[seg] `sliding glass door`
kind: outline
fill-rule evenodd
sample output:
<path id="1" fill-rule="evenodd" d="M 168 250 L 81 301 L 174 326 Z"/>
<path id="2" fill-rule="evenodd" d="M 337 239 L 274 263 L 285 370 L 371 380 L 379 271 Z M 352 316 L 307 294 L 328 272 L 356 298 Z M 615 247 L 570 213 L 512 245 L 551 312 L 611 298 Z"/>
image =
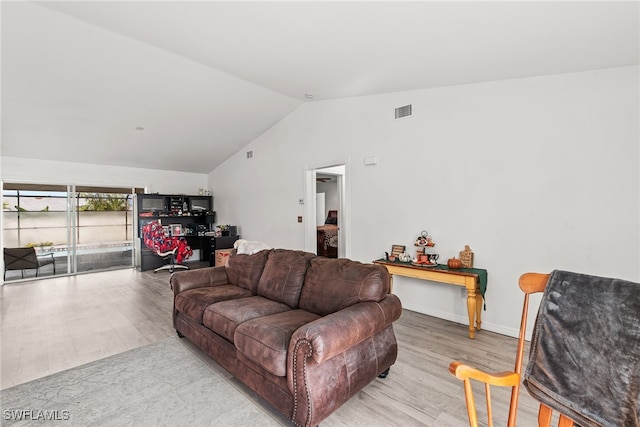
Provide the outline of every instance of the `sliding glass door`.
<path id="1" fill-rule="evenodd" d="M 66 255 L 70 246 L 67 209 L 68 203 L 68 197 L 67 186 L 41 185 L 37 186 L 3 183 L 3 224 L 4 274 L 5 281 L 38 276 L 43 277 L 55 274 L 67 274 L 67 260 Z M 20 248 L 34 248 L 37 258 L 41 260 L 51 256 L 55 262 L 38 268 L 29 255 L 25 256 L 20 252 Z M 14 256 L 14 249 L 18 250 Z"/>
<path id="2" fill-rule="evenodd" d="M 112 189 L 81 186 L 76 186 L 74 194 L 74 213 L 76 261 L 75 271 L 82 272 L 112 268 L 133 267 L 133 238 L 134 234 L 133 217 L 133 194 L 132 189 Z"/>
<path id="3" fill-rule="evenodd" d="M 137 189 L 81 186 L 10 183 L 4 182 L 3 187 L 3 248 L 18 248 L 33 247 L 40 258 L 53 257 L 55 261 L 55 275 L 69 274 L 118 268 L 133 267 L 133 196 Z M 53 264 L 31 269 L 11 269 L 5 258 L 5 280 L 50 276 L 54 273 Z"/>

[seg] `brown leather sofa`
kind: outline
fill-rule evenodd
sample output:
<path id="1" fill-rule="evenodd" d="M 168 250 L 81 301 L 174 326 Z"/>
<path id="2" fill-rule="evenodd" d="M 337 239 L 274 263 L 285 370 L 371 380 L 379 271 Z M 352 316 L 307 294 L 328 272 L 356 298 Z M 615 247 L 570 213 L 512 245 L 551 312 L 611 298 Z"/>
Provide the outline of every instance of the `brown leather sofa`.
<path id="1" fill-rule="evenodd" d="M 401 316 L 401 303 L 395 295 L 389 293 L 390 277 L 385 267 L 343 259 L 330 259 L 300 251 L 273 249 L 250 255 L 232 253 L 227 265 L 174 273 L 171 278 L 174 300 L 173 321 L 177 333 L 189 339 L 235 376 L 299 426 L 315 426 L 378 376 L 384 377 L 397 358 L 397 343 L 391 323 Z"/>

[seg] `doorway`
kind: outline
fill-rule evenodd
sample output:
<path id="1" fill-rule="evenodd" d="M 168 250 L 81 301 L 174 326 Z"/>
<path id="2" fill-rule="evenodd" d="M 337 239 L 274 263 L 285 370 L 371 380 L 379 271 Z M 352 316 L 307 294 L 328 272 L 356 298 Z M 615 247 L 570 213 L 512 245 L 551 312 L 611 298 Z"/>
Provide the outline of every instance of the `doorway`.
<path id="1" fill-rule="evenodd" d="M 350 224 L 348 184 L 348 162 L 336 164 L 310 168 L 305 171 L 305 184 L 306 188 L 305 207 L 306 226 L 305 231 L 305 250 L 320 255 L 331 257 L 348 258 L 350 254 L 350 243 L 349 234 Z"/>

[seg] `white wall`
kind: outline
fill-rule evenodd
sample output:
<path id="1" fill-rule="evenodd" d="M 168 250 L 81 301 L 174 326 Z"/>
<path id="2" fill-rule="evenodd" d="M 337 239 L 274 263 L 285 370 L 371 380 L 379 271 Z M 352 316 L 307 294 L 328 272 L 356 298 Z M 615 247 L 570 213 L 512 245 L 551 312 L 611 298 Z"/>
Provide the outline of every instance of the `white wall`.
<path id="1" fill-rule="evenodd" d="M 339 210 L 339 200 L 338 185 L 336 180 L 328 182 L 318 182 L 316 185 L 317 192 L 323 192 L 325 195 L 325 205 L 323 213 L 319 219 L 317 220 L 323 224 L 327 217 L 330 210 Z"/>
<path id="2" fill-rule="evenodd" d="M 325 193 L 316 190 L 316 226 L 324 225 L 324 218 L 326 215 L 324 214 L 325 210 Z"/>
<path id="3" fill-rule="evenodd" d="M 640 281 L 640 214 L 638 66 L 584 72 L 307 103 L 248 145 L 255 155 L 249 160 L 240 152 L 212 172 L 209 177 L 220 222 L 238 224 L 244 238 L 265 241 L 275 247 L 304 248 L 304 228 L 295 218 L 303 214 L 304 168 L 349 160 L 352 259 L 370 261 L 380 257 L 395 244 L 411 245 L 421 230 L 429 230 L 444 261 L 469 244 L 475 253 L 476 267 L 488 269 L 487 311 L 483 312 L 484 328 L 513 335 L 518 328 L 522 296 L 516 282 L 523 272 L 562 269 Z M 397 277 L 394 281 L 395 290 L 406 308 L 466 323 L 466 306 L 458 287 Z M 413 104 L 413 117 L 394 121 L 394 107 Z M 377 156 L 378 166 L 364 166 L 365 156 Z"/>
<path id="4" fill-rule="evenodd" d="M 207 174 L 202 174 L 148 169 L 53 161 L 7 157 L 2 157 L 0 175 L 3 181 L 31 183 L 89 185 L 103 186 L 148 188 L 148 191 L 166 194 L 198 194 L 198 190 L 207 186 Z"/>

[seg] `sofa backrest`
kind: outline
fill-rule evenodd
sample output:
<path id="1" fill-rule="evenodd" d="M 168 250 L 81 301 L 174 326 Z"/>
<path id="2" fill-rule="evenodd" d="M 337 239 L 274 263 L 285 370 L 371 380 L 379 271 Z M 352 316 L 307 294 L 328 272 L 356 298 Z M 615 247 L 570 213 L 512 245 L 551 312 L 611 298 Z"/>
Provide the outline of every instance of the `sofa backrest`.
<path id="1" fill-rule="evenodd" d="M 311 253 L 301 251 L 282 249 L 274 249 L 270 251 L 263 273 L 258 281 L 257 294 L 266 298 L 283 303 L 294 309 L 298 308 L 298 304 L 301 290 L 309 264 L 309 261 L 317 256 Z"/>
<path id="2" fill-rule="evenodd" d="M 237 254 L 234 249 L 227 260 L 226 270 L 229 283 L 239 286 L 250 291 L 255 295 L 257 290 L 258 283 L 260 278 L 263 273 L 267 259 L 271 250 L 263 250 L 252 255 L 242 254 Z"/>
<path id="3" fill-rule="evenodd" d="M 311 259 L 302 289 L 299 302 L 299 308 L 323 316 L 340 310 L 360 302 L 378 302 L 385 298 L 389 291 L 390 277 L 387 269 L 383 266 L 371 264 L 366 264 L 346 259 L 332 259 L 321 257 Z"/>

